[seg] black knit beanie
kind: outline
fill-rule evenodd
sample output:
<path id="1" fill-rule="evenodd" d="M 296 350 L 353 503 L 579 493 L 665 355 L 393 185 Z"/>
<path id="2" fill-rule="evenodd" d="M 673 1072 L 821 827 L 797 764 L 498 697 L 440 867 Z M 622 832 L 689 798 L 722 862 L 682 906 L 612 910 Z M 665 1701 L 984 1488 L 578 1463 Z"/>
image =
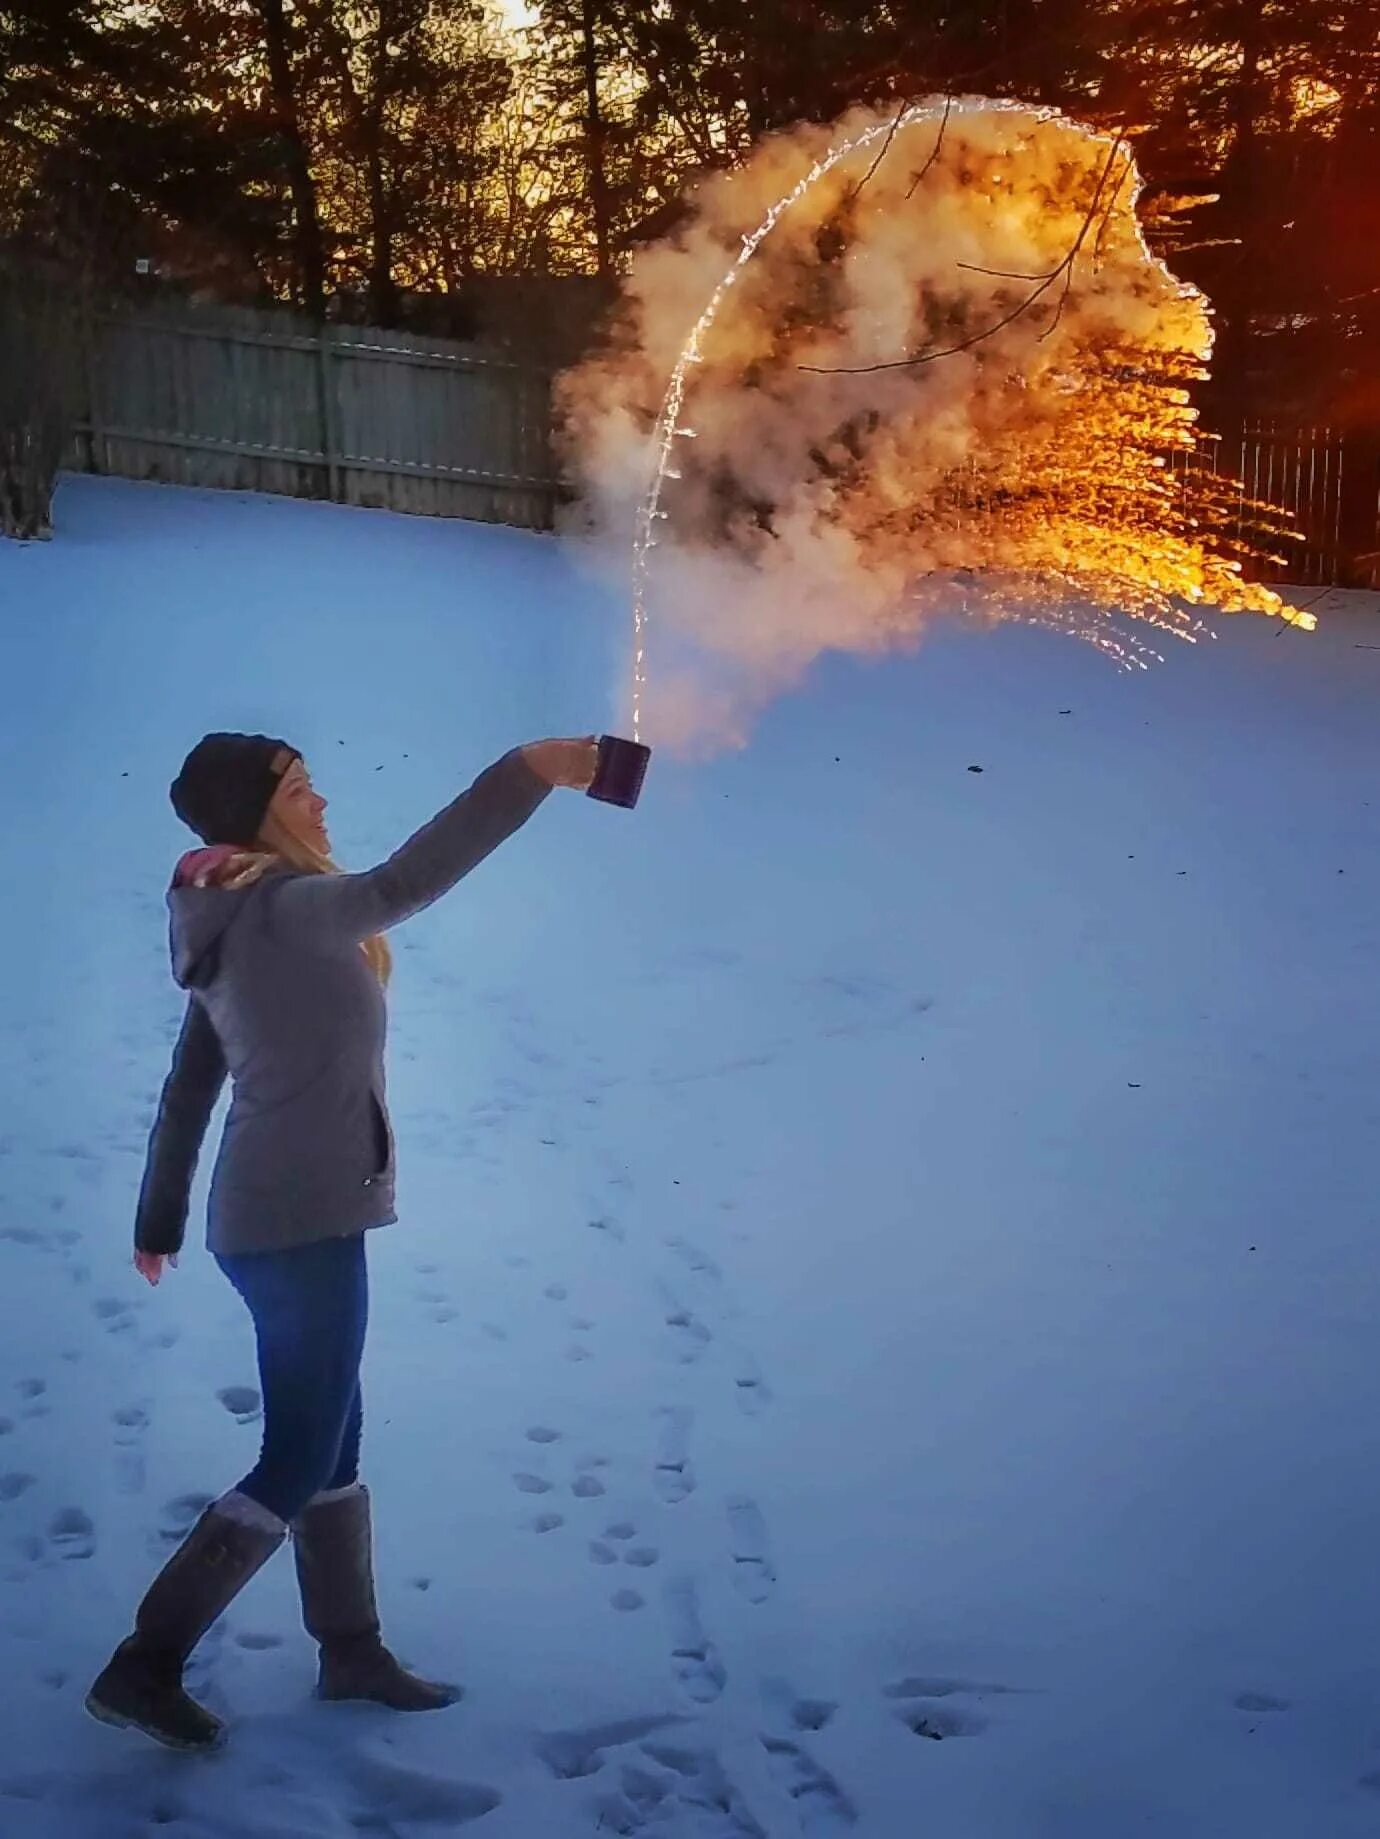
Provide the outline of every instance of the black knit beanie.
<path id="1" fill-rule="evenodd" d="M 286 742 L 266 736 L 217 732 L 204 737 L 190 753 L 169 792 L 177 816 L 208 844 L 250 846 L 256 841 L 273 795 L 292 761 L 302 756 Z"/>

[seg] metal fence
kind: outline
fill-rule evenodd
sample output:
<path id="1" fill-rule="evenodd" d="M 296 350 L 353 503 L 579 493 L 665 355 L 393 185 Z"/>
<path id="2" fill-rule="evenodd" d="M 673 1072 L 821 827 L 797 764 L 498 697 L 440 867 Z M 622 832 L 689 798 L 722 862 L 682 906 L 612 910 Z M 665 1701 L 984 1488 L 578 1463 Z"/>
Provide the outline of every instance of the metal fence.
<path id="1" fill-rule="evenodd" d="M 1263 418 L 1249 423 L 1232 436 L 1204 437 L 1192 455 L 1175 455 L 1175 470 L 1187 484 L 1187 470 L 1196 467 L 1239 481 L 1240 512 L 1236 534 L 1240 536 L 1252 521 L 1247 508 L 1253 502 L 1284 510 L 1297 538 L 1284 544 L 1283 564 L 1248 569 L 1247 574 L 1306 585 L 1380 586 L 1380 470 L 1370 442 L 1328 426 L 1300 426 Z"/>
<path id="2" fill-rule="evenodd" d="M 550 372 L 457 341 L 356 327 L 322 327 L 278 310 L 152 304 L 91 319 L 86 338 L 86 413 L 79 425 L 73 457 L 75 468 L 139 479 L 270 492 L 417 513 L 550 529 L 558 486 L 550 449 Z"/>

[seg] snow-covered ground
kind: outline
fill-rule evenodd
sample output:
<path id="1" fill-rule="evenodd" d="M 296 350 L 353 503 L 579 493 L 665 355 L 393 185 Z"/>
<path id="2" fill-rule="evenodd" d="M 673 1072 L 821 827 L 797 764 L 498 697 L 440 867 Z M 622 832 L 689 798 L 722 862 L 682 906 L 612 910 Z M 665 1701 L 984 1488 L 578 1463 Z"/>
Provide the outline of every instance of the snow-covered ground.
<path id="1" fill-rule="evenodd" d="M 192 1681 L 235 1725 L 222 1757 L 183 1759 L 86 1719 L 80 1701 L 173 1538 L 254 1460 L 258 1434 L 251 1325 L 201 1244 L 207 1144 L 183 1266 L 152 1292 L 129 1267 L 133 1197 L 181 1003 L 167 972 L 163 894 L 181 833 L 165 791 L 188 745 L 213 726 L 283 732 L 307 753 L 347 864 L 376 861 L 509 744 L 610 720 L 626 641 L 623 610 L 577 575 L 550 539 L 278 500 L 68 480 L 52 545 L 0 548 L 0 962 L 0 1834 L 5 1839 L 345 1839 L 352 1834 L 568 1839 L 603 1831 L 675 1839 L 1223 1839 L 1349 1839 L 1380 1822 L 1380 649 L 1376 603 L 1332 595 L 1314 637 L 1243 618 L 1148 675 L 1118 676 L 1089 649 L 1038 631 L 949 629 L 884 664 L 834 658 L 762 720 L 748 752 L 690 769 L 658 759 L 634 815 L 561 794 L 454 894 L 398 933 L 390 1064 L 403 1220 L 372 1237 L 364 1473 L 374 1488 L 384 1626 L 403 1657 L 467 1688 L 455 1710 L 417 1718 L 315 1703 L 289 1558 L 275 1559 L 202 1648 Z"/>

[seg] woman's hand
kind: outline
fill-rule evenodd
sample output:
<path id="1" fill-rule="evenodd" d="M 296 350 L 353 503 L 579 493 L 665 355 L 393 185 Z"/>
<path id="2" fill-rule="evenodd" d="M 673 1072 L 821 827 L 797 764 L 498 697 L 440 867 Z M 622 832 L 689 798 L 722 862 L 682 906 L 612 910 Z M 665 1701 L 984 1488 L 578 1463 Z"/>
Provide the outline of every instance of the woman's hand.
<path id="1" fill-rule="evenodd" d="M 598 739 L 592 735 L 575 739 L 552 739 L 528 744 L 520 750 L 528 766 L 549 784 L 584 791 L 593 783 L 598 763 Z"/>
<path id="2" fill-rule="evenodd" d="M 133 1259 L 134 1266 L 147 1280 L 151 1285 L 158 1285 L 165 1262 L 176 1268 L 178 1263 L 177 1254 L 166 1255 L 136 1250 Z"/>

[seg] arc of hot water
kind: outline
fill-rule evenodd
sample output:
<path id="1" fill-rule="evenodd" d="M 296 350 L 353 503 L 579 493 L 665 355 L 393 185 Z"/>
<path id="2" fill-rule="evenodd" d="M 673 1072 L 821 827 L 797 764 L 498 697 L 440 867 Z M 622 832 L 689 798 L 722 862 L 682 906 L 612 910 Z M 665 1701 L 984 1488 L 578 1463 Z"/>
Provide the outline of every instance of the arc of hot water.
<path id="1" fill-rule="evenodd" d="M 821 154 L 791 191 L 773 204 L 755 230 L 742 238 L 742 249 L 695 324 L 675 366 L 652 438 L 655 467 L 652 485 L 638 515 L 634 542 L 633 567 L 634 660 L 633 667 L 633 736 L 640 741 L 646 679 L 646 606 L 650 551 L 656 546 L 655 525 L 668 514 L 660 508 L 665 478 L 677 476 L 670 464 L 676 437 L 693 438 L 693 430 L 678 426 L 689 369 L 702 360 L 701 346 L 731 286 L 784 214 L 844 159 L 886 135 L 895 136 L 915 122 L 938 117 L 945 105 L 939 101 L 917 102 L 890 121 L 883 121 Z"/>

